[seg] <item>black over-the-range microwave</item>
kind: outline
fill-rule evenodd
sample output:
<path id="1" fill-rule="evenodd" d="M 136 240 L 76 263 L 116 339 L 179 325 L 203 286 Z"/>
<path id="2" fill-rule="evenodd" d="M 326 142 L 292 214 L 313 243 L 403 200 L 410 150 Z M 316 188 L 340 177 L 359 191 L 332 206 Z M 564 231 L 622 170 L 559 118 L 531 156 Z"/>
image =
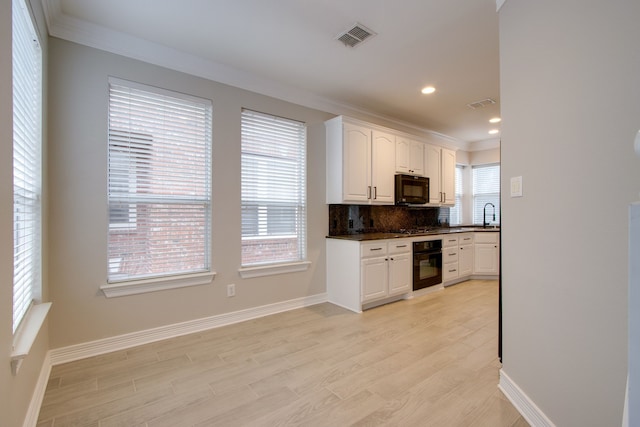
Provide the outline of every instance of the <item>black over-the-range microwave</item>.
<path id="1" fill-rule="evenodd" d="M 397 174 L 395 177 L 395 205 L 417 205 L 429 203 L 429 178 L 402 174 Z"/>

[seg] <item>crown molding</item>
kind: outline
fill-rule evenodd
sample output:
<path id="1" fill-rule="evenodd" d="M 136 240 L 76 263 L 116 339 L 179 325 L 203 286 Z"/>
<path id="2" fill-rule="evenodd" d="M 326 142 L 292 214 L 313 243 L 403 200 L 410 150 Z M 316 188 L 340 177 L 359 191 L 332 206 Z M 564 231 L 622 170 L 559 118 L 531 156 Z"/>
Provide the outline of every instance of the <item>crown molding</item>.
<path id="1" fill-rule="evenodd" d="M 298 88 L 275 81 L 176 49 L 116 31 L 66 15 L 62 10 L 60 0 L 41 0 L 45 16 L 48 31 L 51 36 L 112 53 L 217 82 L 318 110 L 338 115 L 362 115 L 383 120 L 413 129 L 419 133 L 429 135 L 445 141 L 449 145 L 462 149 L 468 149 L 469 143 L 447 135 L 364 110 L 354 106 L 338 102 Z"/>

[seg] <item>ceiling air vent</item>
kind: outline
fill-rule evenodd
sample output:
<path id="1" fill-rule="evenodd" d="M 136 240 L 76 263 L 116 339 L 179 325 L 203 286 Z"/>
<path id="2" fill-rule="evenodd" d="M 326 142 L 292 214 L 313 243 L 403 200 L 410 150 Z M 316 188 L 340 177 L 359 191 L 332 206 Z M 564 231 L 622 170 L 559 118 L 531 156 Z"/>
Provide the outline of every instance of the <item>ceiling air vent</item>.
<path id="1" fill-rule="evenodd" d="M 495 104 L 497 102 L 491 98 L 488 98 L 470 103 L 466 106 L 472 109 L 484 108 L 484 107 Z"/>
<path id="2" fill-rule="evenodd" d="M 335 39 L 341 41 L 345 46 L 354 47 L 360 44 L 368 38 L 377 34 L 359 23 L 355 23 L 352 27 L 336 36 Z"/>

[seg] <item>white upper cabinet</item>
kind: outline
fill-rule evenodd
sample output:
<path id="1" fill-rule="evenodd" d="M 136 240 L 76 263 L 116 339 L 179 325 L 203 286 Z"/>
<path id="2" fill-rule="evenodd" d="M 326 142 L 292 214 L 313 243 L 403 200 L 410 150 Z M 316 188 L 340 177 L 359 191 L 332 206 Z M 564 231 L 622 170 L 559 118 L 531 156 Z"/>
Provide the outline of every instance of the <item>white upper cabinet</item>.
<path id="1" fill-rule="evenodd" d="M 394 135 L 374 130 L 372 132 L 372 159 L 371 182 L 372 189 L 371 200 L 372 203 L 394 204 L 395 200 L 395 182 L 394 178 L 395 162 L 395 151 L 396 147 Z"/>
<path id="2" fill-rule="evenodd" d="M 430 177 L 430 205 L 453 206 L 455 202 L 455 169 L 456 155 L 455 151 L 427 144 L 397 131 L 343 116 L 339 116 L 325 122 L 326 130 L 326 200 L 328 204 L 370 204 L 391 205 L 395 204 L 395 174 L 399 173 Z"/>
<path id="3" fill-rule="evenodd" d="M 456 156 L 455 151 L 443 148 L 441 150 L 441 158 L 442 166 L 441 175 L 442 177 L 441 182 L 441 186 L 443 194 L 443 204 L 449 206 L 455 205 L 455 178 Z"/>
<path id="4" fill-rule="evenodd" d="M 347 120 L 340 116 L 326 122 L 327 140 L 327 203 L 334 204 L 346 203 L 367 204 L 394 204 L 395 139 L 395 135 L 373 129 L 365 124 Z"/>
<path id="5" fill-rule="evenodd" d="M 429 179 L 429 204 L 438 204 L 442 202 L 441 181 L 441 148 L 436 146 L 428 145 L 425 148 L 425 155 L 426 175 Z"/>
<path id="6" fill-rule="evenodd" d="M 396 172 L 401 173 L 422 176 L 425 174 L 424 159 L 425 144 L 423 142 L 417 141 L 401 136 L 396 136 Z"/>
<path id="7" fill-rule="evenodd" d="M 425 174 L 429 179 L 430 191 L 429 204 L 438 204 L 444 206 L 453 206 L 455 203 L 455 178 L 456 152 L 452 150 L 431 145 L 426 145 L 425 150 L 425 161 L 426 169 Z"/>
<path id="8" fill-rule="evenodd" d="M 344 178 L 343 183 L 343 199 L 346 201 L 363 202 L 368 202 L 370 197 L 371 179 L 371 132 L 369 129 L 359 126 L 346 123 L 343 126 L 343 174 Z"/>

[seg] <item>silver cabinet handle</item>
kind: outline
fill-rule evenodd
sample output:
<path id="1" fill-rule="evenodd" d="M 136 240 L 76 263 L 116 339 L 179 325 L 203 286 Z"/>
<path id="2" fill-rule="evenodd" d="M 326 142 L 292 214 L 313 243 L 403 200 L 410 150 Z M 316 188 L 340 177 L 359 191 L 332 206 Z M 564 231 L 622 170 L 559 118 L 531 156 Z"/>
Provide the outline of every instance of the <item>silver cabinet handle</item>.
<path id="1" fill-rule="evenodd" d="M 379 247 L 377 248 L 371 248 L 370 251 L 379 251 L 383 249 L 384 248 Z"/>
<path id="2" fill-rule="evenodd" d="M 373 198 L 374 200 L 377 199 L 377 186 L 374 186 L 373 188 L 374 190 L 373 195 L 374 193 Z"/>
<path id="3" fill-rule="evenodd" d="M 371 199 L 371 186 L 368 186 L 367 189 L 367 199 Z"/>
<path id="4" fill-rule="evenodd" d="M 396 245 L 396 248 L 403 248 L 407 247 L 407 245 Z"/>

